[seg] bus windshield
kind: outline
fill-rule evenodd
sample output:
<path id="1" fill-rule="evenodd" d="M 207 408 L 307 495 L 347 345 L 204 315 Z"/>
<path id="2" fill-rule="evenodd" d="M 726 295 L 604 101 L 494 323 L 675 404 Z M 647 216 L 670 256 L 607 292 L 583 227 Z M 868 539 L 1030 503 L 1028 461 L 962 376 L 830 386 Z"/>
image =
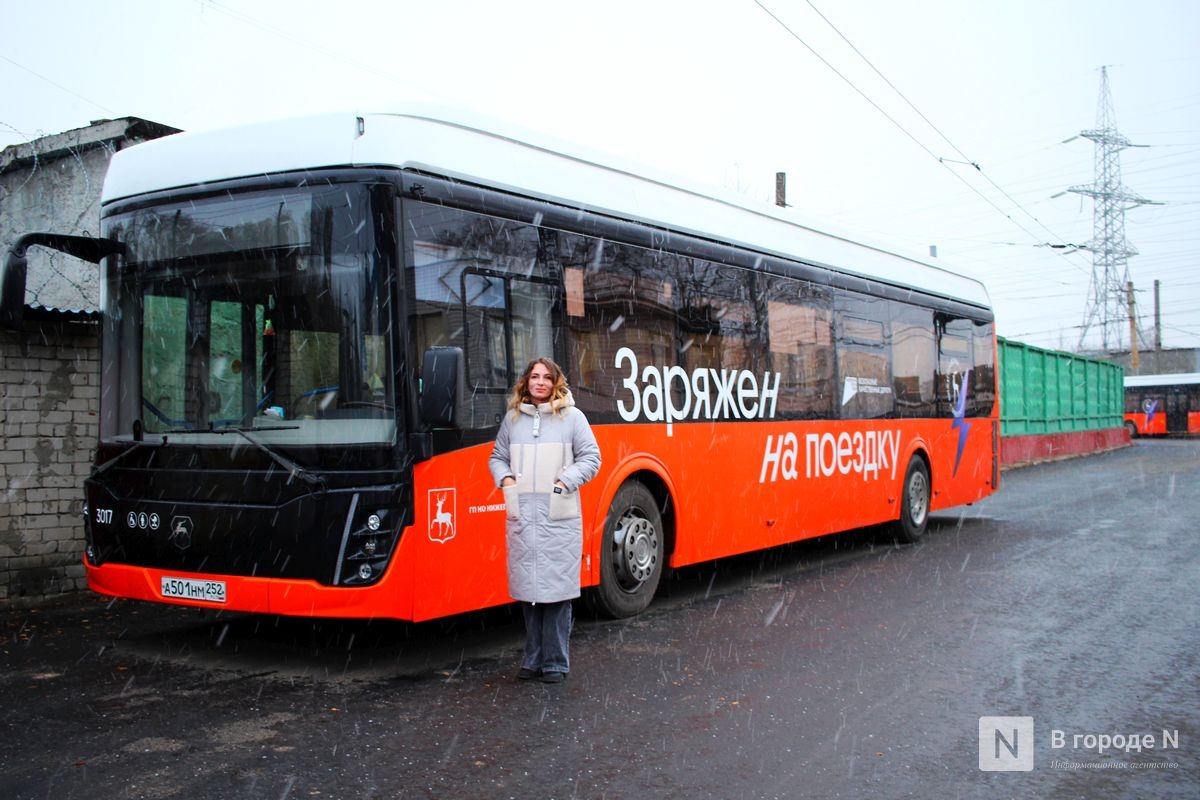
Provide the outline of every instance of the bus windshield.
<path id="1" fill-rule="evenodd" d="M 108 218 L 105 234 L 127 244 L 124 260 L 110 259 L 104 277 L 105 347 L 108 365 L 103 375 L 101 438 L 112 442 L 162 434 L 174 441 L 208 444 L 235 428 L 274 445 L 338 445 L 394 442 L 396 429 L 391 344 L 390 272 L 385 248 L 377 248 L 369 188 L 355 183 L 321 187 L 262 191 L 149 206 Z"/>

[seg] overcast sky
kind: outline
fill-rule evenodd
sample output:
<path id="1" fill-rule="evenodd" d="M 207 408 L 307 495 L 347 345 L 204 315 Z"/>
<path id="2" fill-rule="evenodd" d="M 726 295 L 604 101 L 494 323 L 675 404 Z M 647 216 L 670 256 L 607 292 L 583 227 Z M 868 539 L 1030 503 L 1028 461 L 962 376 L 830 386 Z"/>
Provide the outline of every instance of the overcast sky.
<path id="1" fill-rule="evenodd" d="M 398 0 L 393 2 L 290 0 L 0 0 L 0 147 L 75 128 L 104 117 L 135 116 L 190 130 L 333 109 L 385 111 L 416 101 L 466 108 L 765 202 L 773 200 L 775 172 L 787 172 L 789 200 L 798 216 L 919 256 L 936 244 L 940 263 L 984 280 L 992 296 L 1001 335 L 1033 344 L 1073 350 L 1080 338 L 1092 268 L 1091 253 L 1047 247 L 1092 239 L 1092 201 L 1065 189 L 1093 182 L 1095 145 L 1085 139 L 1065 140 L 1096 125 L 1102 65 L 1107 65 L 1117 129 L 1140 147 L 1121 153 L 1126 189 L 1163 205 L 1136 207 L 1126 214 L 1126 238 L 1140 253 L 1128 262 L 1145 331 L 1153 333 L 1153 281 L 1161 280 L 1162 336 L 1165 347 L 1200 346 L 1200 5 L 1191 0 L 566 0 Z"/>

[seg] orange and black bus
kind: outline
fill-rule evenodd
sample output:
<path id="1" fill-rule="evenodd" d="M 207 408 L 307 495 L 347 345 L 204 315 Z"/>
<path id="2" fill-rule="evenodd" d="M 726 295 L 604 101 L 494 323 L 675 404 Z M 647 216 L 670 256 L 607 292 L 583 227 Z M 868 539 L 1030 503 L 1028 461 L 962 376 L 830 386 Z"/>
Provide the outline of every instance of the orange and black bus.
<path id="1" fill-rule="evenodd" d="M 1187 434 L 1200 434 L 1200 373 L 1176 373 L 1172 374 L 1128 376 L 1124 378 L 1125 406 L 1125 424 L 1132 437 L 1152 435 Z"/>
<path id="2" fill-rule="evenodd" d="M 18 243 L 5 267 L 4 318 L 19 314 L 26 246 L 53 246 L 101 263 L 103 320 L 99 447 L 86 490 L 86 570 L 90 588 L 107 595 L 272 614 L 427 619 L 506 603 L 503 502 L 485 466 L 513 379 L 530 358 L 546 354 L 565 366 L 576 402 L 592 423 L 604 457 L 601 473 L 582 491 L 585 539 L 580 584 L 603 612 L 623 617 L 647 606 L 665 569 L 889 521 L 902 541 L 918 540 L 932 511 L 977 501 L 999 486 L 994 319 L 984 286 L 938 266 L 797 222 L 790 213 L 679 184 L 605 159 L 461 119 L 408 113 L 328 116 L 168 137 L 115 153 L 103 188 L 101 239 L 35 234 Z"/>

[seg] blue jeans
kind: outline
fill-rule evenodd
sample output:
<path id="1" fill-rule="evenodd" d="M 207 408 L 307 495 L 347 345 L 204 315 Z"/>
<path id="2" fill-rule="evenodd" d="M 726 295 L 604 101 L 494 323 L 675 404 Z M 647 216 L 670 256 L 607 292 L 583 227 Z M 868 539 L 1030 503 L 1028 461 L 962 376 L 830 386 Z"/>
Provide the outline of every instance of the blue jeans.
<path id="1" fill-rule="evenodd" d="M 558 672 L 567 673 L 569 669 L 569 638 L 572 625 L 572 602 L 569 600 L 555 603 L 534 603 L 521 602 L 527 636 L 523 664 L 524 668 L 546 672 Z"/>

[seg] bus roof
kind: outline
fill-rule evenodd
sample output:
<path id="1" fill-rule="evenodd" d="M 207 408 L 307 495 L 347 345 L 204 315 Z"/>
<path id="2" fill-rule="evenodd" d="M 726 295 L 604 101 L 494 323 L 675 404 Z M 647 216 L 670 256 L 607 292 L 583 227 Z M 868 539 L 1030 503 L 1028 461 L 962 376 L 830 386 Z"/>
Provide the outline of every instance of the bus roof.
<path id="1" fill-rule="evenodd" d="M 1125 387 L 1142 387 L 1200 384 L 1200 371 L 1190 373 L 1178 373 L 1149 375 L 1125 376 L 1124 381 Z"/>
<path id="2" fill-rule="evenodd" d="M 989 308 L 990 302 L 983 283 L 923 260 L 906 256 L 798 221 L 794 213 L 697 187 L 570 146 L 454 114 L 413 112 L 386 114 L 334 114 L 266 122 L 222 130 L 176 134 L 140 144 L 115 153 L 103 186 L 102 202 L 106 203 L 150 192 L 201 185 L 222 180 L 308 169 L 381 166 L 420 171 L 745 247 L 758 252 L 786 257 Z"/>

